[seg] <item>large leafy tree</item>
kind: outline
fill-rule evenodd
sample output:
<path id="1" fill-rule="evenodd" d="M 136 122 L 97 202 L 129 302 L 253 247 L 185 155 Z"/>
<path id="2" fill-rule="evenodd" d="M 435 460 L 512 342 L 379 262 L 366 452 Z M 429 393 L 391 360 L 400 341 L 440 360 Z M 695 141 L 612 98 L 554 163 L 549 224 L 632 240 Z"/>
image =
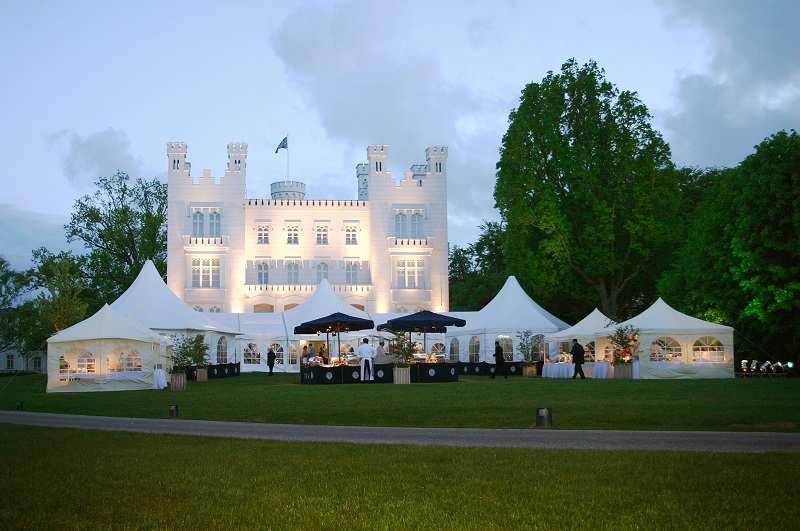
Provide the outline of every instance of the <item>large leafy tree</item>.
<path id="1" fill-rule="evenodd" d="M 464 248 L 455 245 L 449 250 L 450 305 L 452 309 L 465 310 L 478 310 L 487 304 L 502 287 L 507 277 L 503 246 L 505 229 L 501 223 L 485 221 L 479 226 L 481 233 L 477 241 Z"/>
<path id="2" fill-rule="evenodd" d="M 77 201 L 70 222 L 65 226 L 68 241 L 80 240 L 90 252 L 86 266 L 91 285 L 103 301 L 110 302 L 117 298 L 133 281 L 147 260 L 151 259 L 162 276 L 166 274 L 166 233 L 167 185 L 156 180 L 148 181 L 137 179 L 132 183 L 130 177 L 121 171 L 110 177 L 100 177 L 96 183 L 98 189 L 94 194 L 84 196 Z"/>
<path id="3" fill-rule="evenodd" d="M 13 269 L 5 257 L 0 256 L 0 352 L 17 348 L 19 341 L 19 322 L 18 307 L 21 303 L 21 299 L 29 290 L 29 277 L 24 273 Z"/>
<path id="4" fill-rule="evenodd" d="M 670 148 L 650 124 L 650 114 L 634 92 L 620 91 L 605 79 L 605 73 L 593 60 L 580 67 L 573 58 L 563 65 L 560 73 L 549 72 L 541 82 L 528 84 L 522 92 L 519 107 L 510 113 L 508 132 L 503 136 L 494 197 L 506 226 L 505 248 L 507 267 L 530 291 L 547 298 L 570 294 L 583 300 L 582 314 L 595 306 L 611 317 L 622 318 L 655 296 L 655 280 L 673 259 L 679 176 L 670 161 Z"/>

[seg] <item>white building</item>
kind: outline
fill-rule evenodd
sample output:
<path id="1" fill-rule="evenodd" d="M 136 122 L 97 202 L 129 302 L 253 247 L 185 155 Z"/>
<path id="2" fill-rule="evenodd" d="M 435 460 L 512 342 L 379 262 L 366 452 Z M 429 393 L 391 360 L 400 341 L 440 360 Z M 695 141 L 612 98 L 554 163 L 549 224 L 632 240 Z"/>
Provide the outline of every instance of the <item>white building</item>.
<path id="1" fill-rule="evenodd" d="M 290 181 L 272 183 L 270 198 L 246 198 L 247 143 L 228 143 L 228 167 L 223 176 L 214 178 L 207 169 L 201 177 L 191 176 L 186 142 L 168 142 L 168 239 L 167 276 L 169 288 L 196 311 L 234 313 L 282 312 L 306 301 L 322 279 L 327 279 L 337 294 L 350 305 L 372 313 L 411 312 L 423 309 L 439 312 L 449 310 L 447 207 L 447 146 L 431 146 L 426 149 L 426 164 L 415 165 L 398 181 L 388 169 L 389 145 L 370 145 L 367 149 L 367 163 L 355 166 L 359 199 L 306 198 L 304 182 Z"/>

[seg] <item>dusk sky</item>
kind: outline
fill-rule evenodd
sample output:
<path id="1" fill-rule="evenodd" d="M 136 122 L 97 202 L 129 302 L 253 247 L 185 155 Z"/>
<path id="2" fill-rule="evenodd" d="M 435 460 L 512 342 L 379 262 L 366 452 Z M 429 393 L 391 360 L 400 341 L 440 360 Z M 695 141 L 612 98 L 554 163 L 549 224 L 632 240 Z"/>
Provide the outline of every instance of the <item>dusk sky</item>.
<path id="1" fill-rule="evenodd" d="M 193 176 L 208 168 L 219 177 L 226 167 L 228 141 L 248 142 L 248 198 L 269 198 L 269 184 L 287 178 L 287 152 L 274 150 L 288 133 L 289 179 L 306 182 L 308 199 L 356 199 L 355 165 L 366 162 L 366 145 L 377 143 L 390 145 L 389 168 L 397 179 L 413 164 L 423 163 L 427 145 L 449 145 L 449 242 L 463 246 L 476 241 L 482 221 L 500 219 L 494 205 L 495 166 L 508 118 L 527 82 L 538 82 L 573 56 L 581 65 L 593 58 L 619 89 L 636 91 L 653 116 L 652 123 L 672 147 L 673 160 L 678 166 L 727 167 L 738 165 L 768 135 L 800 125 L 800 12 L 798 0 L 504 1 L 191 1 L 75 1 L 7 0 L 0 3 L 0 97 L 3 109 L 0 124 L 0 180 L 0 251 L 16 270 L 31 266 L 31 250 L 44 246 L 55 252 L 68 248 L 63 229 L 78 198 L 93 191 L 96 178 L 121 170 L 135 177 L 166 180 L 166 141 L 187 141 Z"/>

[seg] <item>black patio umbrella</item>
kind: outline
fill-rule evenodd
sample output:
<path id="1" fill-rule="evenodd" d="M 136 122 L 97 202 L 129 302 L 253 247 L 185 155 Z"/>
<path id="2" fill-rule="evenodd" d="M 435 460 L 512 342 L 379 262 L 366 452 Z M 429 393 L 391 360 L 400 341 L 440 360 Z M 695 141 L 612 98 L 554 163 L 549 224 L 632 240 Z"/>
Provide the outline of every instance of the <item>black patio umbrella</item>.
<path id="1" fill-rule="evenodd" d="M 385 324 L 378 325 L 377 330 L 386 330 L 423 333 L 424 341 L 424 349 L 427 353 L 426 336 L 427 332 L 436 333 L 445 333 L 448 326 L 462 327 L 466 325 L 466 320 L 442 314 L 438 314 L 427 310 L 422 311 L 388 320 Z"/>
<path id="2" fill-rule="evenodd" d="M 315 334 L 325 332 L 326 334 L 335 333 L 338 339 L 338 346 L 337 350 L 338 356 L 341 356 L 340 334 L 344 332 L 363 330 L 374 328 L 374 322 L 371 320 L 349 315 L 341 312 L 337 312 L 327 316 L 302 323 L 294 328 L 294 334 Z M 330 353 L 330 347 L 328 344 L 328 350 Z"/>

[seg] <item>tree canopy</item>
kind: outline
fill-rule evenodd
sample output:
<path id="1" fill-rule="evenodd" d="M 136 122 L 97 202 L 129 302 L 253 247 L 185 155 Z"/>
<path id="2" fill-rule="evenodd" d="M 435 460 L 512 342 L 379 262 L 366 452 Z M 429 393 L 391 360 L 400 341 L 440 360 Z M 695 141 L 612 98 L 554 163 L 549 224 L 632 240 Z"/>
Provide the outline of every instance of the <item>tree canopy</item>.
<path id="1" fill-rule="evenodd" d="M 18 325 L 18 306 L 22 303 L 21 299 L 29 290 L 30 279 L 26 273 L 14 270 L 4 256 L 0 255 L 0 352 L 16 348 L 19 342 Z"/>
<path id="2" fill-rule="evenodd" d="M 609 317 L 621 318 L 634 310 L 627 305 L 654 298 L 656 278 L 670 263 L 674 250 L 679 175 L 671 163 L 669 146 L 650 125 L 650 114 L 634 92 L 620 91 L 605 79 L 605 73 L 593 60 L 580 67 L 573 58 L 563 65 L 560 73 L 549 72 L 541 82 L 528 84 L 523 90 L 519 107 L 510 113 L 508 130 L 502 140 L 494 197 L 506 226 L 504 245 L 507 270 L 539 297 L 552 298 L 568 293 L 583 299 L 582 314 L 597 305 Z"/>
<path id="3" fill-rule="evenodd" d="M 111 302 L 129 287 L 147 260 L 151 259 L 162 276 L 166 273 L 166 235 L 167 185 L 156 180 L 150 181 L 139 179 L 132 183 L 130 177 L 121 171 L 110 177 L 100 177 L 95 184 L 99 187 L 94 194 L 84 196 L 75 202 L 75 211 L 65 228 L 68 241 L 80 240 L 90 252 L 86 273 L 92 288 L 104 302 Z"/>

